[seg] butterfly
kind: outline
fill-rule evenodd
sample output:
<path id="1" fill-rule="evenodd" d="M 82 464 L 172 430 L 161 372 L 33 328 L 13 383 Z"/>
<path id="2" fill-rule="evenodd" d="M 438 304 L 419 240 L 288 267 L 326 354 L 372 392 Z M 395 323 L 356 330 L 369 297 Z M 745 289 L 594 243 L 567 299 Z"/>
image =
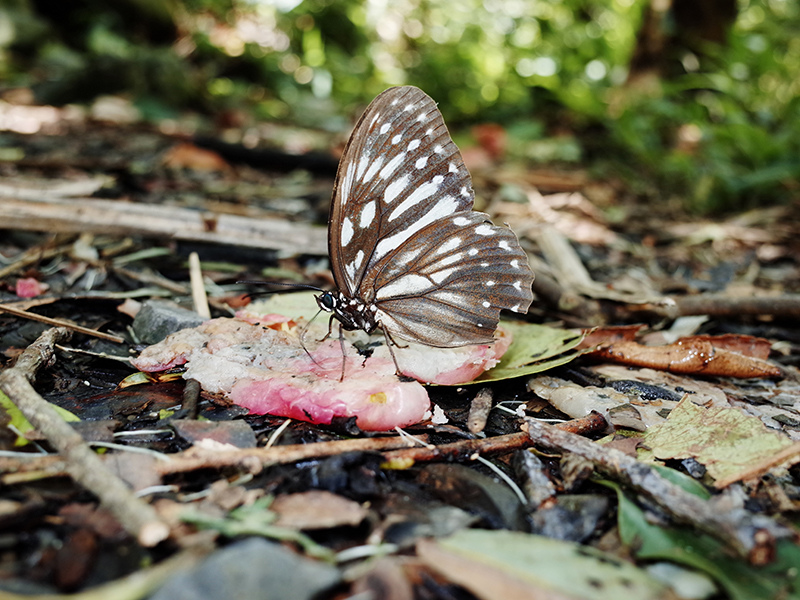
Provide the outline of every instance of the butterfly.
<path id="1" fill-rule="evenodd" d="M 485 213 L 473 211 L 474 193 L 470 175 L 434 101 L 416 86 L 392 87 L 377 96 L 362 115 L 350 137 L 338 167 L 329 217 L 328 243 L 331 268 L 337 289 L 315 296 L 319 307 L 338 320 L 343 330 L 383 331 L 389 343 L 397 338 L 434 347 L 454 347 L 492 342 L 502 308 L 524 314 L 531 305 L 533 273 L 514 233 L 509 228 L 494 225 Z"/>

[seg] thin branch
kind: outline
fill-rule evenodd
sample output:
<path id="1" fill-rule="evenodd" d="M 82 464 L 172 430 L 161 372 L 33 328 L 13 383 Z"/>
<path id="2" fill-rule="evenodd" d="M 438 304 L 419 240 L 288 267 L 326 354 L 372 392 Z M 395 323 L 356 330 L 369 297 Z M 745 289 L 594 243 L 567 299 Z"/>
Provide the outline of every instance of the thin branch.
<path id="1" fill-rule="evenodd" d="M 50 318 L 4 304 L 0 304 L 0 312 L 6 312 L 10 314 L 56 327 L 67 328 L 83 334 L 95 337 L 117 343 L 123 343 L 125 340 L 121 337 L 81 326 L 65 320 Z"/>
<path id="2" fill-rule="evenodd" d="M 31 384 L 40 368 L 48 366 L 55 360 L 54 347 L 56 343 L 69 337 L 70 331 L 58 328 L 46 331 L 20 355 L 15 366 L 0 373 L 0 387 L 16 405 L 32 425 L 43 434 L 58 451 L 66 462 L 66 469 L 75 481 L 93 493 L 100 501 L 118 520 L 122 526 L 145 546 L 154 546 L 169 536 L 169 528 L 158 516 L 152 507 L 134 496 L 130 488 L 106 467 L 102 460 L 94 453 L 77 432 L 60 417 L 53 407 L 36 392 Z"/>
<path id="3" fill-rule="evenodd" d="M 331 456 L 353 451 L 371 451 L 378 452 L 410 445 L 407 440 L 397 437 L 383 437 L 379 438 L 364 438 L 314 443 L 256 448 L 239 449 L 222 452 L 218 450 L 205 450 L 201 448 L 192 448 L 183 452 L 169 455 L 171 460 L 155 465 L 156 471 L 162 475 L 186 472 L 204 468 L 218 469 L 232 467 L 244 468 L 256 472 L 269 466 Z"/>
<path id="4" fill-rule="evenodd" d="M 476 452 L 480 455 L 501 454 L 533 446 L 530 436 L 524 432 L 486 438 L 465 440 L 431 447 L 416 447 L 383 453 L 386 463 L 402 465 L 413 462 L 452 461 L 469 460 Z M 593 413 L 589 416 L 560 423 L 556 427 L 563 430 L 586 434 L 605 430 L 608 425 L 604 418 L 599 413 Z"/>

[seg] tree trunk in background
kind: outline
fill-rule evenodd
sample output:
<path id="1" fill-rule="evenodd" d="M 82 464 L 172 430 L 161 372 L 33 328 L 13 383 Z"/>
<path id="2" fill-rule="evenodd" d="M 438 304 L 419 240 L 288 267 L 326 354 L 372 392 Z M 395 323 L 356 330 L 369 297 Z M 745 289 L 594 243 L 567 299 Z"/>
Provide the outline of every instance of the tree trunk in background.
<path id="1" fill-rule="evenodd" d="M 737 16 L 737 0 L 651 0 L 644 10 L 641 25 L 629 69 L 628 84 L 635 84 L 638 80 L 654 77 L 658 79 L 670 79 L 686 72 L 701 69 L 708 43 L 724 46 L 727 42 L 727 35 Z"/>

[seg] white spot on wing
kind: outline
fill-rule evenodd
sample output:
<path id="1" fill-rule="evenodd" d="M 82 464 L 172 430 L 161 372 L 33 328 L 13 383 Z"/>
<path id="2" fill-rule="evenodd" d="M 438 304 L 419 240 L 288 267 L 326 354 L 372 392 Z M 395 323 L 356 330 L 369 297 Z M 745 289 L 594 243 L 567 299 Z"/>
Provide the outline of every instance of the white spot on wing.
<path id="1" fill-rule="evenodd" d="M 411 104 L 406 105 L 404 109 L 404 112 L 408 112 L 412 111 L 415 107 L 415 105 L 410 103 Z"/>
<path id="2" fill-rule="evenodd" d="M 510 251 L 511 247 L 510 246 L 506 240 L 502 240 L 498 243 L 498 247 L 504 250 L 506 250 Z"/>
<path id="3" fill-rule="evenodd" d="M 470 256 L 474 256 L 477 255 L 479 251 L 475 248 L 471 248 L 468 252 L 469 257 Z"/>
<path id="4" fill-rule="evenodd" d="M 521 281 L 515 281 L 512 285 L 516 290 L 521 291 Z"/>
<path id="5" fill-rule="evenodd" d="M 376 201 L 371 201 L 365 205 L 361 213 L 360 218 L 359 224 L 360 228 L 365 229 L 370 225 L 373 220 L 376 213 Z"/>
<path id="6" fill-rule="evenodd" d="M 432 207 L 429 211 L 413 222 L 405 229 L 391 236 L 384 238 L 376 245 L 375 254 L 375 258 L 378 259 L 393 249 L 398 247 L 418 231 L 430 224 L 449 215 L 458 208 L 458 204 L 454 198 L 448 196 L 443 198 Z M 419 187 L 415 194 L 421 189 Z"/>
<path id="7" fill-rule="evenodd" d="M 457 253 L 450 256 L 446 257 L 440 261 L 439 261 L 438 265 L 443 266 L 447 266 L 454 263 L 458 262 L 462 259 L 463 255 L 462 253 Z"/>
<path id="8" fill-rule="evenodd" d="M 511 311 L 516 312 L 522 312 L 519 304 L 517 304 L 510 308 Z"/>
<path id="9" fill-rule="evenodd" d="M 395 200 L 399 194 L 403 192 L 407 188 L 410 178 L 409 174 L 394 180 L 386 188 L 383 200 L 385 204 L 389 204 Z"/>
<path id="10" fill-rule="evenodd" d="M 442 301 L 448 303 L 455 305 L 459 305 L 463 304 L 463 298 L 457 294 L 444 290 L 433 292 L 429 296 Z"/>
<path id="11" fill-rule="evenodd" d="M 360 269 L 363 263 L 364 257 L 365 259 L 365 254 L 363 250 L 359 250 L 352 264 L 353 264 L 356 270 Z"/>
<path id="12" fill-rule="evenodd" d="M 439 145 L 438 145 L 434 148 L 434 152 L 438 154 L 442 153 L 443 151 L 443 146 Z"/>
<path id="13" fill-rule="evenodd" d="M 417 117 L 417 121 L 422 123 L 423 122 L 427 121 L 428 117 L 426 113 L 422 113 Z"/>
<path id="14" fill-rule="evenodd" d="M 378 289 L 376 293 L 376 298 L 380 300 L 401 296 L 414 295 L 419 294 L 431 289 L 434 285 L 425 277 L 412 273 L 399 278 L 392 282 Z"/>
<path id="15" fill-rule="evenodd" d="M 486 301 L 483 301 L 482 304 L 483 307 L 488 308 L 491 306 L 490 302 Z"/>
<path id="16" fill-rule="evenodd" d="M 413 151 L 417 149 L 421 144 L 421 141 L 418 139 L 416 139 L 411 141 L 408 145 L 408 151 Z"/>
<path id="17" fill-rule="evenodd" d="M 451 163 L 449 165 L 449 172 L 454 173 L 458 172 L 458 169 L 455 164 Z"/>
<path id="18" fill-rule="evenodd" d="M 381 127 L 379 131 L 380 134 L 385 134 L 390 128 L 390 124 L 388 123 L 384 123 Z"/>
<path id="19" fill-rule="evenodd" d="M 465 217 L 459 216 L 459 217 L 454 218 L 453 223 L 459 226 L 464 226 L 469 224 L 470 220 L 469 219 Z"/>
<path id="20" fill-rule="evenodd" d="M 394 136 L 391 141 L 392 144 L 396 144 L 399 143 L 402 138 L 402 134 L 398 134 Z"/>
<path id="21" fill-rule="evenodd" d="M 369 162 L 369 157 L 365 155 L 360 158 L 356 175 L 356 180 L 361 180 Z"/>
<path id="22" fill-rule="evenodd" d="M 422 169 L 426 166 L 428 161 L 428 157 L 426 156 L 417 160 L 415 164 L 416 169 Z"/>
<path id="23" fill-rule="evenodd" d="M 475 233 L 478 235 L 484 236 L 493 235 L 494 231 L 492 226 L 484 223 L 475 228 Z"/>
<path id="24" fill-rule="evenodd" d="M 448 278 L 452 274 L 455 269 L 451 268 L 449 269 L 445 269 L 434 273 L 430 275 L 430 279 L 434 281 L 436 284 L 440 284 Z"/>
<path id="25" fill-rule="evenodd" d="M 365 174 L 362 180 L 365 183 L 369 181 L 381 167 L 384 161 L 384 157 L 380 156 L 374 160 Z"/>
<path id="26" fill-rule="evenodd" d="M 396 263 L 403 265 L 407 265 L 417 258 L 425 248 L 419 245 L 415 250 L 408 251 L 403 253 L 396 259 Z"/>
<path id="27" fill-rule="evenodd" d="M 519 261 L 516 259 L 512 259 L 509 264 L 513 267 L 511 268 L 519 268 Z"/>
<path id="28" fill-rule="evenodd" d="M 413 192 L 390 213 L 388 220 L 391 222 L 405 212 L 434 194 L 439 190 L 440 186 L 429 182 L 421 185 Z"/>
<path id="29" fill-rule="evenodd" d="M 496 285 L 496 282 L 492 280 L 488 280 L 490 281 L 486 281 L 485 284 L 488 287 L 492 287 Z"/>
<path id="30" fill-rule="evenodd" d="M 355 163 L 350 163 L 348 167 L 339 192 L 340 199 L 342 208 L 346 203 L 349 197 L 352 185 L 356 167 Z"/>
<path id="31" fill-rule="evenodd" d="M 342 222 L 341 237 L 341 242 L 342 246 L 347 246 L 352 239 L 354 231 L 352 222 L 349 217 L 345 217 Z"/>
<path id="32" fill-rule="evenodd" d="M 354 263 L 351 263 L 345 266 L 345 273 L 351 286 L 351 288 L 354 283 L 355 279 L 355 272 L 356 268 Z"/>
<path id="33" fill-rule="evenodd" d="M 463 240 L 459 237 L 452 237 L 449 239 L 436 250 L 436 255 L 448 253 L 458 248 Z"/>
<path id="34" fill-rule="evenodd" d="M 407 153 L 401 153 L 396 156 L 390 161 L 386 165 L 380 172 L 379 175 L 381 179 L 387 179 L 397 168 L 405 159 Z"/>

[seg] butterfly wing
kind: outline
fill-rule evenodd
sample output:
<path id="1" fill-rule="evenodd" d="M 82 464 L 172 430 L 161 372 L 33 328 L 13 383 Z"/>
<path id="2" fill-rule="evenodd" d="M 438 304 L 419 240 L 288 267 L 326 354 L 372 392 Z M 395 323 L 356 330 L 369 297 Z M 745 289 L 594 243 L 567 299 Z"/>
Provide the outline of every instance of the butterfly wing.
<path id="1" fill-rule="evenodd" d="M 500 308 L 525 313 L 532 302 L 531 286 L 533 275 L 528 266 L 527 258 L 510 228 L 494 226 L 485 213 L 468 211 L 457 213 L 430 225 L 411 238 L 374 280 L 377 320 L 394 335 L 433 346 L 450 347 L 491 341 L 499 320 Z M 430 237 L 441 241 L 431 247 Z"/>
<path id="2" fill-rule="evenodd" d="M 373 100 L 358 122 L 348 142 L 338 168 L 329 220 L 329 254 L 333 273 L 338 289 L 351 297 L 362 297 L 360 293 L 365 276 L 391 249 L 400 245 L 416 230 L 450 213 L 471 209 L 474 197 L 468 173 L 458 150 L 450 138 L 440 113 L 432 99 L 419 89 L 407 86 L 388 89 Z M 458 196 L 441 203 L 441 191 L 459 188 Z M 451 163 L 456 172 L 449 171 Z"/>
<path id="3" fill-rule="evenodd" d="M 433 100 L 416 87 L 402 87 L 387 90 L 373 101 L 358 122 L 339 165 L 329 223 L 329 252 L 336 285 L 344 295 L 377 306 L 376 318 L 390 335 L 435 346 L 448 347 L 491 341 L 502 308 L 526 312 L 532 298 L 530 287 L 533 277 L 524 254 L 511 230 L 493 225 L 485 214 L 472 212 L 474 194 L 468 172 Z"/>

